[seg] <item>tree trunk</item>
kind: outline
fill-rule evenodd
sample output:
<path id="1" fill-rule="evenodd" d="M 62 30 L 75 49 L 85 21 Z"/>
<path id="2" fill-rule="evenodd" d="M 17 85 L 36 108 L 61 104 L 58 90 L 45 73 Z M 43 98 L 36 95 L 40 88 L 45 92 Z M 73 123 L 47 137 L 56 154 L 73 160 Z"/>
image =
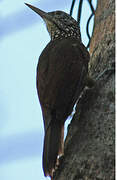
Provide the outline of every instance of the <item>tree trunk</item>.
<path id="1" fill-rule="evenodd" d="M 95 87 L 91 89 L 86 91 L 81 99 L 81 102 L 78 103 L 76 107 L 76 112 L 68 128 L 68 133 L 65 142 L 65 150 L 64 157 L 60 161 L 60 165 L 54 176 L 54 180 L 115 180 L 115 173 L 114 175 L 115 168 L 115 125 L 115 84 L 114 80 L 115 76 L 113 70 L 114 67 L 115 51 L 115 1 L 114 0 L 98 0 L 98 5 L 96 11 L 93 36 L 91 40 L 90 49 L 90 55 L 89 74 L 93 77 L 98 77 L 100 73 L 105 72 L 96 82 Z"/>

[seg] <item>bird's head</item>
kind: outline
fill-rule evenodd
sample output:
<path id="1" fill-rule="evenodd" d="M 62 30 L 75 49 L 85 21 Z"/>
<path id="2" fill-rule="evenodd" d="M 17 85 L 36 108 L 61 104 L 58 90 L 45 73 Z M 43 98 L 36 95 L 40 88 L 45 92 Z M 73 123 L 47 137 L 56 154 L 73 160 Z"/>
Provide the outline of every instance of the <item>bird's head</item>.
<path id="1" fill-rule="evenodd" d="M 42 17 L 42 18 L 45 22 L 47 27 L 48 32 L 49 32 L 51 39 L 52 40 L 60 38 L 59 39 L 70 37 L 71 37 L 71 36 L 79 39 L 80 40 L 81 40 L 80 29 L 78 25 L 78 22 L 68 14 L 62 11 L 58 11 L 48 12 L 48 13 L 41 10 L 40 9 L 33 6 L 29 4 L 25 3 L 26 5 Z"/>

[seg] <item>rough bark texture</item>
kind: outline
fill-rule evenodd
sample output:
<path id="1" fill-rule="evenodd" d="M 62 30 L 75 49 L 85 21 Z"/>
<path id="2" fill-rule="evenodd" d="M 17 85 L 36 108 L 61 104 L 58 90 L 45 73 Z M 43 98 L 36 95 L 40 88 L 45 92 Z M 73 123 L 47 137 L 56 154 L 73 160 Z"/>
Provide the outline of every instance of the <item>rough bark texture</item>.
<path id="1" fill-rule="evenodd" d="M 114 75 L 114 71 L 107 71 L 96 83 L 95 87 L 89 90 L 87 90 L 83 97 L 76 107 L 76 112 L 68 128 L 68 134 L 65 143 L 65 153 L 64 157 L 60 161 L 60 165 L 54 176 L 54 180 L 115 180 L 115 146 L 115 99 L 115 95 L 114 88 L 115 90 Z M 90 54 L 91 58 L 89 68 L 89 72 L 91 76 L 96 77 L 102 72 L 106 69 L 113 67 L 114 63 L 115 53 L 115 34 L 115 4 L 114 0 L 98 0 L 98 4 L 96 12 L 94 30 L 90 46 Z"/>

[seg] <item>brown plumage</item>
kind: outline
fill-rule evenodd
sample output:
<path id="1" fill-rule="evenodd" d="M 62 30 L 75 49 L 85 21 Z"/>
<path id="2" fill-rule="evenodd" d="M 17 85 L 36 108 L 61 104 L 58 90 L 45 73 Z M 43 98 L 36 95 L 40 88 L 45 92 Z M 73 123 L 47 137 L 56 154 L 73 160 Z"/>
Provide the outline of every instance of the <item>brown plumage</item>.
<path id="1" fill-rule="evenodd" d="M 87 76 L 88 68 L 89 57 L 89 53 L 81 42 L 80 35 L 80 31 L 76 21 L 71 17 L 67 14 L 61 11 L 57 11 L 48 13 L 46 13 L 28 4 L 25 4 L 38 13 L 44 20 L 46 22 L 47 28 L 51 36 L 51 40 L 45 48 L 41 54 L 39 60 L 37 68 L 37 90 L 42 110 L 44 125 L 45 135 L 44 139 L 43 160 L 43 167 L 45 176 L 53 177 L 53 173 L 55 169 L 58 162 L 58 156 L 63 155 L 64 151 L 64 124 L 67 118 L 71 114 L 73 107 L 77 100 L 85 85 L 85 81 Z"/>

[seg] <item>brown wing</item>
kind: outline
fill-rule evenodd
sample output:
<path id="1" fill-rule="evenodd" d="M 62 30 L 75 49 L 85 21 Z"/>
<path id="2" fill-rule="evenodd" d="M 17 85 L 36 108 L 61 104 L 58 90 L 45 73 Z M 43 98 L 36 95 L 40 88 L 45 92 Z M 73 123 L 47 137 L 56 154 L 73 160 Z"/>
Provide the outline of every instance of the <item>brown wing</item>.
<path id="1" fill-rule="evenodd" d="M 56 111 L 56 116 L 59 116 L 59 119 L 65 119 L 71 112 L 74 104 L 80 94 L 81 91 L 84 86 L 84 80 L 87 74 L 88 70 L 89 54 L 84 46 L 77 40 L 73 38 L 68 39 L 52 41 L 51 41 L 43 51 L 40 57 L 37 69 L 37 87 L 40 103 L 42 107 L 42 109 L 47 108 L 51 111 Z"/>
<path id="2" fill-rule="evenodd" d="M 85 78 L 87 74 L 88 68 L 89 55 L 87 51 L 83 45 L 75 39 L 70 38 L 70 39 L 51 41 L 44 50 L 41 55 L 39 61 L 37 69 L 37 89 L 41 106 L 42 108 L 43 116 L 45 131 L 44 143 L 43 156 L 43 168 L 45 176 L 50 175 L 48 176 L 53 177 L 53 170 L 55 169 L 57 162 L 57 156 L 63 154 L 63 148 L 64 132 L 63 134 L 64 127 L 64 123 L 67 117 L 72 111 L 72 109 L 85 84 L 84 85 Z"/>

